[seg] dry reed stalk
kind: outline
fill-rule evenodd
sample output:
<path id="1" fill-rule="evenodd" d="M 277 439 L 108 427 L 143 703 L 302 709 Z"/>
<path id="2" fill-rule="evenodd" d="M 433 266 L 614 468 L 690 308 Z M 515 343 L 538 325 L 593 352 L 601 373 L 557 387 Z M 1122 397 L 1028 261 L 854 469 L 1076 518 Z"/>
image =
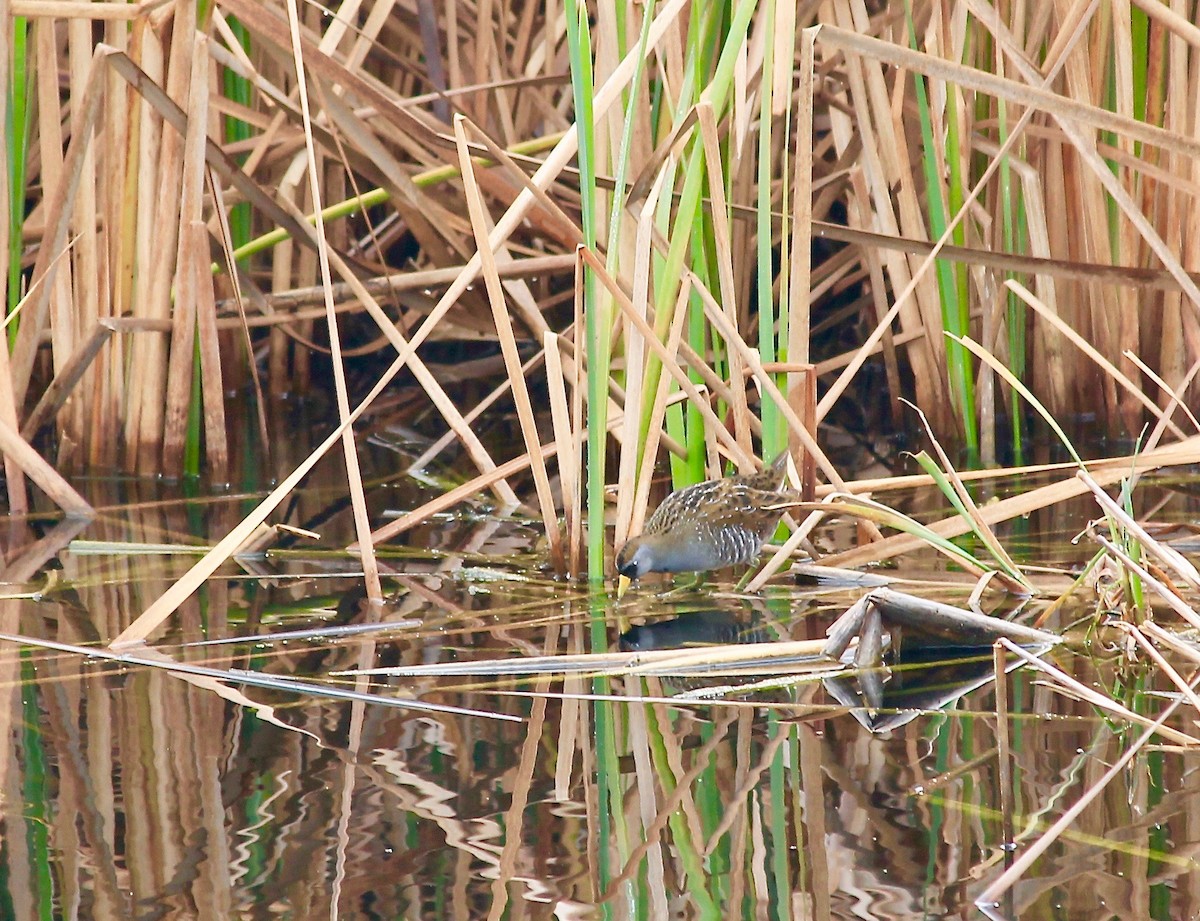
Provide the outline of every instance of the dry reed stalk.
<path id="1" fill-rule="evenodd" d="M 1040 275 L 1066 280 L 1088 281 L 1166 291 L 1180 291 L 1178 282 L 1166 269 L 1107 264 L 1046 256 L 1005 253 L 974 246 L 947 245 L 938 250 L 938 258 L 996 271 Z M 850 244 L 857 247 L 896 250 L 913 255 L 928 255 L 934 248 L 934 242 L 902 236 L 893 236 L 853 227 L 813 221 L 814 235 L 826 240 Z M 981 142 L 978 149 L 992 157 L 1000 157 L 1002 148 Z M 733 214 L 745 222 L 754 213 L 738 205 L 731 205 Z M 831 263 L 826 262 L 814 267 L 814 273 L 828 271 Z M 1032 126 L 1026 126 L 1025 133 L 1036 137 L 1040 133 Z M 833 259 L 854 259 L 854 254 L 834 254 Z M 1067 247 L 1054 245 L 1052 252 L 1067 251 Z M 1190 272 L 1192 279 L 1200 282 L 1200 273 Z M 1060 215 L 1063 209 L 1051 209 L 1051 215 Z M 1034 169 L 1030 175 L 1036 178 L 1042 175 Z M 1055 234 L 1047 230 L 1047 239 L 1054 238 Z M 1049 214 L 1046 221 L 1047 227 L 1051 224 Z"/>
<path id="2" fill-rule="evenodd" d="M 620 488 L 617 493 L 613 546 L 622 546 L 632 530 L 640 527 L 645 506 L 637 501 L 643 494 L 640 489 L 642 482 L 648 483 L 657 455 L 658 428 L 661 424 L 661 415 L 656 422 L 651 408 L 651 425 L 647 432 L 645 445 L 640 444 L 640 428 L 643 416 L 646 355 L 647 346 L 643 341 L 642 327 L 635 323 L 627 323 L 623 325 L 626 362 L 626 387 L 621 449 L 618 464 L 618 484 L 635 483 L 635 489 Z M 654 216 L 665 181 L 672 170 L 672 161 L 669 156 L 651 186 L 639 212 L 635 239 L 631 301 L 644 325 L 646 321 L 646 309 L 650 299 L 650 273 L 651 239 L 654 227 Z M 664 392 L 663 377 L 659 374 L 659 385 L 656 389 L 655 400 Z M 677 336 L 675 349 L 668 343 L 667 352 L 675 355 Z M 676 312 L 687 301 L 676 302 Z M 673 321 L 672 329 L 679 325 Z"/>
<path id="3" fill-rule="evenodd" d="M 1001 78 L 987 72 L 910 49 L 906 45 L 894 44 L 834 26 L 824 25 L 818 35 L 818 43 L 846 52 L 869 57 L 894 67 L 914 71 L 1031 109 L 1048 112 L 1089 126 L 1193 157 L 1200 153 L 1200 141 L 1133 118 L 1124 117 L 1105 109 L 1069 98 L 1044 88 L 1044 75 L 1039 75 L 1036 84 Z M 1082 17 L 1079 24 L 1059 35 L 1063 47 L 1054 47 L 1046 59 L 1057 62 L 1085 36 L 1086 19 Z M 1001 30 L 1008 35 L 995 10 L 976 0 L 965 0 L 972 14 L 991 31 Z M 1077 12 L 1088 13 L 1089 5 L 1079 5 Z"/>
<path id="4" fill-rule="evenodd" d="M 1145 585 L 1149 587 L 1166 602 L 1167 606 L 1195 629 L 1200 629 L 1200 615 L 1192 608 L 1173 590 L 1153 576 L 1148 568 L 1139 563 L 1124 549 L 1102 535 L 1091 525 L 1088 529 L 1089 537 L 1097 543 L 1115 560 L 1128 571 L 1137 575 Z"/>
<path id="5" fill-rule="evenodd" d="M 1179 673 L 1154 645 L 1146 633 L 1133 625 L 1123 621 L 1117 621 L 1112 626 L 1131 637 L 1142 650 L 1179 690 L 1182 696 L 1187 699 L 1200 713 L 1200 697 L 1194 688 L 1190 686 Z M 1200 616 L 1193 619 L 1200 621 Z"/>
<path id="6" fill-rule="evenodd" d="M 175 267 L 173 309 L 169 312 L 172 323 L 167 370 L 165 406 L 160 436 L 162 443 L 162 470 L 170 476 L 180 476 L 183 472 L 188 412 L 193 398 L 192 389 L 197 302 L 197 273 L 208 268 L 208 234 L 197 240 L 190 228 L 193 223 L 203 226 L 204 149 L 207 138 L 209 83 L 209 62 L 206 37 L 199 35 L 192 58 L 186 109 L 187 122 L 183 140 L 178 215 L 178 225 L 175 232 L 178 245 Z"/>
<path id="7" fill-rule="evenodd" d="M 50 22 L 36 23 L 34 38 L 37 63 L 36 81 L 39 116 L 38 134 L 42 182 L 51 188 L 63 179 L 63 152 L 64 146 L 58 70 L 58 46 L 55 24 Z M 49 289 L 49 323 L 56 366 L 65 360 L 72 345 L 73 318 L 73 279 L 70 271 L 52 270 L 45 283 Z M 69 440 L 77 440 L 79 435 L 74 411 L 62 414 Z M 73 237 L 69 245 L 73 250 L 78 238 Z M 83 161 L 88 158 L 82 158 L 80 164 L 82 186 Z M 69 260 L 64 252 L 64 262 L 69 266 Z"/>
<path id="8" fill-rule="evenodd" d="M 1008 155 L 1009 168 L 1019 176 L 1029 250 L 1033 256 L 1047 260 L 1052 259 L 1054 251 L 1051 242 L 1051 220 L 1047 213 L 1042 183 L 1044 177 L 1029 163 L 1015 156 Z M 1033 366 L 1040 376 L 1038 382 L 1048 393 L 1047 404 L 1055 410 L 1069 406 L 1068 376 L 1073 359 L 1066 355 L 1061 341 L 1055 336 L 1035 336 L 1035 352 L 1040 350 L 1044 357 L 1036 357 Z M 1049 273 L 1035 272 L 1034 277 L 1034 290 L 1039 298 L 1056 316 L 1060 314 L 1057 277 Z M 976 149 L 995 160 L 1002 156 L 999 146 L 980 141 L 975 144 Z M 1031 134 L 1033 125 L 1025 127 L 1025 135 Z M 1062 209 L 1054 208 L 1053 215 L 1061 215 Z"/>
<path id="9" fill-rule="evenodd" d="M 127 301 L 131 314 L 144 318 L 147 312 L 143 306 L 149 298 L 152 273 L 148 268 L 154 260 L 156 195 L 136 192 L 157 190 L 159 179 L 159 141 L 163 128 L 162 120 L 144 91 L 133 103 L 130 149 L 130 172 L 132 180 L 123 191 L 135 210 L 126 223 L 134 228 L 133 248 L 127 268 L 134 282 Z M 142 412 L 147 398 L 162 391 L 151 389 L 150 372 L 161 365 L 162 340 L 158 336 L 136 338 L 131 344 L 128 398 L 124 421 L 123 451 L 119 461 L 127 468 L 137 466 L 133 448 L 138 442 Z M 141 20 L 135 26 L 129 61 L 146 83 L 157 87 L 162 82 L 165 70 L 163 51 L 157 34 L 147 21 Z"/>
<path id="10" fill-rule="evenodd" d="M 31 286 L 34 298 L 26 308 L 12 353 L 13 400 L 15 405 L 22 405 L 30 382 L 40 334 L 46 323 L 51 289 L 44 277 L 58 266 L 57 258 L 64 248 L 71 215 L 79 185 L 83 163 L 97 116 L 105 82 L 102 77 L 107 53 L 101 46 L 93 55 L 83 97 L 79 102 L 78 117 L 72 119 L 73 133 L 63 159 L 60 178 L 54 184 L 44 202 L 45 221 L 48 233 L 43 240 L 34 265 Z M 34 291 L 33 284 L 43 282 Z"/>
<path id="11" fill-rule="evenodd" d="M 1170 647 L 1174 653 L 1183 657 L 1194 663 L 1200 664 L 1200 653 L 1193 644 L 1176 633 L 1167 630 L 1152 620 L 1148 620 L 1139 625 L 1138 629 L 1163 645 Z"/>
<path id="12" fill-rule="evenodd" d="M 558 447 L 557 455 L 561 501 L 564 515 L 564 529 L 569 547 L 571 534 L 576 530 L 578 509 L 576 499 L 582 488 L 583 479 L 579 455 L 571 447 L 574 441 L 570 409 L 567 396 L 567 381 L 560 358 L 558 337 L 548 331 L 545 335 L 543 350 L 546 360 L 546 371 L 552 422 L 555 443 Z M 570 575 L 578 574 L 575 566 L 578 561 L 568 552 L 566 556 L 566 570 Z M 522 375 L 526 373 L 524 367 L 520 370 Z"/>
<path id="13" fill-rule="evenodd" d="M 1156 446 L 1175 409 L 1180 409 L 1187 417 L 1193 428 L 1200 434 L 1200 422 L 1186 404 L 1182 402 L 1181 394 L 1186 388 L 1188 383 L 1200 367 L 1200 360 L 1194 363 L 1190 372 L 1180 375 L 1183 381 L 1178 389 L 1172 387 L 1148 365 L 1132 351 L 1126 350 L 1124 356 L 1130 363 L 1151 380 L 1170 398 L 1148 442 L 1150 447 Z"/>
<path id="14" fill-rule="evenodd" d="M 882 261 L 873 247 L 863 248 L 862 257 L 866 264 L 871 286 L 871 292 L 877 326 L 881 331 L 879 347 L 882 351 L 889 394 L 896 395 L 902 393 L 899 366 L 896 350 L 898 342 L 887 319 L 888 309 Z M 869 228 L 872 220 L 866 186 L 860 170 L 854 170 L 850 178 L 855 191 L 854 200 L 856 207 L 850 216 L 850 224 Z M 899 400 L 892 399 L 891 404 L 891 416 L 896 430 L 902 430 L 903 424 Z"/>
<path id="15" fill-rule="evenodd" d="M 1055 108 L 1049 108 L 1050 112 L 1058 122 L 1064 135 L 1074 147 L 1076 154 L 1091 170 L 1094 178 L 1120 207 L 1129 224 L 1178 281 L 1189 300 L 1200 306 L 1200 289 L 1187 274 L 1172 250 L 1144 214 L 1137 203 L 1098 155 L 1092 138 L 1086 137 L 1068 116 Z M 1014 65 L 1026 79 L 1034 79 L 1018 54 L 1012 54 L 1013 40 L 999 22 L 988 22 L 989 28 L 1014 59 Z M 1118 335 L 1123 335 L 1127 342 L 1136 335 L 1135 324 L 1136 311 L 1128 309 L 1120 313 Z M 1200 349 L 1200 330 L 1189 324 L 1183 331 L 1193 352 Z M 1136 417 L 1126 410 L 1127 426 L 1136 429 Z M 1134 237 L 1127 236 L 1123 248 L 1132 248 Z M 1115 354 L 1119 351 L 1110 348 L 1107 353 Z M 1126 139 L 1126 144 L 1132 144 L 1132 139 Z"/>
<path id="16" fill-rule="evenodd" d="M 818 405 L 817 412 L 818 421 L 822 420 L 866 359 L 866 352 L 876 346 L 910 297 L 955 229 L 1002 161 L 1003 155 L 1015 145 L 1016 140 L 1032 118 L 1035 110 L 1033 106 L 1027 106 L 1005 143 L 972 188 L 959 209 L 951 218 L 942 234 L 895 299 L 893 305 L 864 343 L 859 352 L 831 387 Z M 817 37 L 823 43 L 827 42 L 843 51 L 872 56 L 884 63 L 897 63 L 887 57 L 899 49 L 884 42 L 825 26 Z M 956 65 L 943 69 L 939 59 L 913 52 L 914 58 L 904 54 L 896 54 L 914 69 L 931 76 L 937 76 L 963 84 L 966 75 L 961 72 L 971 70 Z M 1051 57 L 1050 61 L 1058 61 L 1050 70 L 1042 84 L 1047 86 L 1062 65 L 1062 57 Z M 940 322 L 930 328 L 940 328 Z"/>
<path id="17" fill-rule="evenodd" d="M 112 319 L 101 318 L 76 351 L 61 368 L 30 412 L 19 434 L 27 441 L 34 439 L 43 426 L 49 425 L 78 383 L 97 355 L 118 328 Z M 4 356 L 0 355 L 0 390 L 4 389 L 5 384 L 8 379 L 2 371 L 7 364 Z"/>
<path id="18" fill-rule="evenodd" d="M 489 245 L 489 219 L 475 179 L 474 165 L 467 150 L 464 118 L 456 116 L 454 126 L 464 190 L 473 226 L 484 278 L 519 420 L 527 451 L 532 461 L 531 467 L 537 496 L 549 547 L 552 563 L 557 571 L 564 572 L 565 564 L 557 516 L 542 455 L 539 450 L 540 441 L 512 325 L 496 265 L 495 254 Z"/>
<path id="19" fill-rule="evenodd" d="M 139 271 L 149 271 L 150 277 L 145 300 L 140 303 L 144 315 L 164 319 L 171 318 L 172 282 L 177 276 L 178 260 L 155 258 L 157 251 L 175 252 L 182 241 L 180 219 L 185 194 L 190 197 L 194 188 L 198 207 L 202 176 L 200 163 L 192 165 L 193 175 L 185 175 L 187 129 L 186 125 L 173 130 L 162 129 L 154 225 L 156 237 L 150 244 L 155 253 L 148 252 L 149 262 L 139 262 Z M 151 349 L 142 389 L 135 397 L 141 404 L 138 429 L 125 464 L 141 472 L 157 469 L 166 418 L 166 403 L 163 397 L 180 399 L 180 391 L 186 387 L 171 371 L 168 344 L 155 336 Z M 196 10 L 176 6 L 173 18 L 170 54 L 166 70 L 166 94 L 185 114 L 193 95 L 192 80 L 198 78 L 203 85 L 194 89 L 197 101 L 207 96 L 206 56 L 196 51 Z M 187 363 L 186 388 L 190 390 L 192 354 L 189 337 L 187 355 L 178 359 Z M 193 130 L 202 141 L 205 136 L 205 118 L 201 117 Z M 194 314 L 188 321 L 188 336 L 194 335 Z M 194 301 L 187 304 L 185 311 L 194 308 Z"/>
<path id="20" fill-rule="evenodd" d="M 1019 575 L 1020 569 L 984 520 L 974 499 L 955 469 L 932 429 L 924 412 L 918 407 L 910 405 L 919 416 L 938 458 L 940 466 L 972 524 L 974 531 L 996 561 L 1000 562 L 1006 573 L 997 575 L 1002 577 L 1010 588 L 1022 589 L 1032 592 L 1034 587 L 1023 577 Z"/>
<path id="21" fill-rule="evenodd" d="M 297 91 L 301 108 L 307 157 L 310 196 L 316 216 L 315 229 L 321 281 L 326 290 L 325 299 L 327 326 L 334 378 L 336 402 L 343 430 L 342 443 L 359 555 L 362 561 L 366 593 L 369 600 L 377 604 L 382 601 L 383 594 L 370 531 L 370 525 L 354 437 L 337 320 L 331 294 L 330 248 L 327 240 L 322 212 L 321 187 L 317 172 L 318 164 L 313 136 L 307 85 L 305 56 L 302 47 L 296 0 L 287 0 L 290 46 L 297 79 Z"/>
<path id="22" fill-rule="evenodd" d="M 769 374 L 763 368 L 756 350 L 750 348 L 742 338 L 737 329 L 730 326 L 708 289 L 691 272 L 685 272 L 685 276 L 691 280 L 705 307 L 705 314 L 716 331 L 725 339 L 727 346 L 737 349 L 742 355 L 744 363 L 758 382 L 765 397 L 769 396 L 773 400 L 792 431 L 806 450 L 816 461 L 832 484 L 840 490 L 846 485 L 837 470 L 829 460 L 781 393 Z"/>
<path id="23" fill-rule="evenodd" d="M 623 545 L 625 538 L 631 533 L 640 533 L 644 523 L 651 485 L 668 401 L 669 377 L 660 374 L 650 411 L 643 461 L 639 467 L 633 491 L 623 489 L 620 493 L 630 493 L 631 501 L 628 507 L 628 517 L 624 522 L 624 533 L 619 539 L 614 536 L 614 546 Z M 687 315 L 686 305 L 691 291 L 691 284 L 685 279 L 681 285 L 666 343 L 667 354 L 675 354 L 681 341 L 684 319 Z M 620 535 L 623 520 L 618 516 L 617 530 Z M 707 437 L 713 430 L 707 425 L 704 430 Z M 618 515 L 623 511 L 619 504 Z"/>
<path id="24" fill-rule="evenodd" d="M 192 263 L 195 271 L 197 331 L 199 349 L 204 431 L 205 435 L 204 445 L 207 473 L 214 483 L 228 484 L 230 471 L 222 376 L 221 349 L 216 324 L 215 296 L 212 273 L 200 256 L 206 250 L 209 239 L 208 229 L 202 222 L 195 222 L 190 228 L 195 256 Z M 265 419 L 262 415 L 261 389 L 258 396 L 260 431 L 265 434 Z M 263 439 L 262 449 L 269 453 L 269 440 Z"/>
<path id="25" fill-rule="evenodd" d="M 277 396 L 288 391 L 288 340 L 284 331 L 274 327 L 269 338 L 269 353 L 267 370 L 268 392 Z M 289 237 L 275 248 L 271 262 L 271 291 L 290 287 L 294 284 L 293 269 L 298 244 L 294 238 Z M 300 208 L 296 205 L 294 184 L 280 184 L 277 190 L 278 200 L 298 212 Z M 322 303 L 324 298 L 324 286 L 315 286 L 314 290 Z M 325 313 L 323 305 L 320 313 Z"/>
<path id="26" fill-rule="evenodd" d="M 133 263 L 135 231 L 130 219 L 137 206 L 124 192 L 132 187 L 131 157 L 137 113 L 129 87 L 110 71 L 108 75 L 107 101 L 101 139 L 102 149 L 100 164 L 103 233 L 100 274 L 97 282 L 101 297 L 100 320 L 105 321 L 126 312 L 133 285 Z M 86 414 L 92 431 L 82 464 L 117 469 L 124 413 L 126 364 L 123 341 L 113 340 L 111 348 L 103 351 L 87 378 Z M 132 42 L 132 30 L 119 22 L 107 22 L 104 27 L 103 41 L 121 52 L 128 52 Z M 83 326 L 78 332 L 81 337 L 89 327 Z"/>
<path id="27" fill-rule="evenodd" d="M 1107 515 L 1145 550 L 1178 575 L 1193 590 L 1200 591 L 1200 571 L 1185 557 L 1178 551 L 1169 545 L 1156 540 L 1096 483 L 1095 479 L 1086 471 L 1081 470 L 1076 473 L 1077 478 L 1086 484 Z"/>
<path id="28" fill-rule="evenodd" d="M 99 253 L 98 164 L 105 152 L 104 137 L 99 137 L 86 147 L 80 167 L 79 189 L 75 198 L 71 221 L 76 235 L 73 259 L 73 299 L 64 307 L 65 323 L 52 325 L 52 335 L 68 346 L 62 356 L 53 355 L 56 366 L 65 363 L 74 350 L 82 330 L 90 328 L 101 312 L 102 291 Z M 75 85 L 88 78 L 92 53 L 91 24 L 81 19 L 72 19 L 67 22 L 67 52 L 70 82 Z M 62 421 L 67 442 L 74 439 L 86 452 L 94 435 L 88 422 L 91 408 L 82 400 L 72 402 Z M 60 446 L 60 462 L 76 448 L 68 443 Z"/>
<path id="29" fill-rule="evenodd" d="M 143 0 L 133 3 L 111 2 L 87 2 L 83 0 L 9 0 L 11 15 L 32 18 L 129 21 L 142 19 L 154 10 L 171 2 L 171 0 Z"/>
<path id="30" fill-rule="evenodd" d="M 249 327 L 236 260 L 233 254 L 233 239 L 227 211 L 219 183 L 210 170 L 208 176 L 210 194 L 213 202 L 219 239 L 233 293 L 241 344 L 248 363 L 254 391 L 254 405 L 257 422 L 259 443 L 263 458 L 268 463 L 272 455 L 271 442 L 266 415 L 266 407 L 261 377 L 257 361 L 253 360 L 254 346 Z M 217 318 L 217 306 L 211 273 L 204 283 L 209 286 L 211 292 L 204 295 L 213 302 L 202 304 L 202 317 L 211 316 L 213 342 L 219 342 L 220 322 Z M 210 397 L 221 406 L 223 413 L 223 395 L 220 390 Z M 219 382 L 220 366 L 212 376 Z M 221 439 L 227 443 L 226 433 L 222 430 Z M 202 332 L 204 338 L 210 334 Z"/>
<path id="31" fill-rule="evenodd" d="M 910 236 L 920 232 L 914 222 L 919 211 L 910 191 L 901 200 L 902 214 L 896 215 L 891 189 L 903 171 L 896 159 L 902 146 L 901 137 L 884 84 L 881 63 L 861 55 L 846 55 L 845 63 L 849 94 L 848 110 L 863 129 L 854 135 L 863 142 L 862 163 L 877 226 L 889 235 L 900 235 L 902 221 L 908 228 Z M 939 328 L 937 296 L 925 263 L 914 272 L 905 260 L 889 253 L 884 257 L 893 290 L 901 290 L 887 324 L 899 316 L 903 328 Z M 913 369 L 918 403 L 948 408 L 938 420 L 940 427 L 954 424 L 938 369 L 944 365 L 942 345 L 925 340 L 909 348 L 908 355 Z M 861 1 L 836 6 L 836 17 L 841 27 L 864 31 L 869 28 L 867 14 Z M 850 382 L 851 372 L 849 367 L 818 407 L 818 418 L 822 420 L 839 392 L 838 385 Z M 831 112 L 835 132 L 840 131 L 849 143 L 851 128 L 847 117 L 833 108 Z M 831 26 L 824 25 L 816 37 L 824 46 Z"/>
<path id="32" fill-rule="evenodd" d="M 293 322 L 297 319 L 323 315 L 324 308 L 314 312 L 303 309 L 309 305 L 323 301 L 324 294 L 320 285 L 295 288 L 282 285 L 265 294 L 263 303 L 270 312 L 267 316 L 247 318 L 247 324 L 254 327 Z M 373 297 L 439 287 L 453 280 L 463 269 L 461 264 L 446 267 L 402 272 L 361 279 L 363 286 Z M 576 257 L 572 253 L 527 257 L 497 266 L 501 278 L 549 275 L 571 268 Z M 331 292 L 340 312 L 361 309 L 354 304 L 354 290 L 348 282 L 334 282 Z M 220 300 L 217 305 L 220 312 L 238 309 L 237 298 Z M 233 324 L 229 318 L 221 318 L 219 328 L 229 328 Z"/>
<path id="33" fill-rule="evenodd" d="M 1181 186 L 1190 177 L 1192 186 L 1200 173 L 1194 161 L 1177 154 L 1171 154 L 1167 157 L 1170 179 L 1163 182 L 1170 185 L 1167 221 L 1169 246 L 1180 254 L 1182 264 L 1189 267 L 1195 266 L 1200 255 L 1200 248 L 1191 234 L 1185 231 L 1194 210 L 1194 194 L 1187 194 Z M 1190 380 L 1188 372 L 1187 325 L 1197 326 L 1195 313 L 1183 309 L 1182 296 L 1173 293 L 1163 295 L 1159 359 L 1158 364 L 1164 379 L 1178 381 Z M 1169 73 L 1167 80 L 1171 86 L 1194 85 L 1194 77 L 1189 71 L 1191 54 L 1182 42 L 1170 41 L 1168 45 Z M 1172 93 L 1169 98 L 1164 124 L 1182 133 L 1191 122 L 1190 103 L 1183 93 Z M 1180 395 L 1186 390 L 1187 384 L 1180 384 Z M 1167 409 L 1173 409 L 1176 403 L 1170 402 Z"/>
<path id="34" fill-rule="evenodd" d="M 1124 213 L 1127 219 L 1138 231 L 1146 243 L 1180 285 L 1185 295 L 1200 309 L 1200 288 L 1183 268 L 1175 254 L 1168 248 L 1162 238 L 1096 151 L 1093 141 L 1084 135 L 1074 120 L 1074 113 L 1068 114 L 1060 103 L 1047 107 L 1050 113 L 1058 122 L 1061 129 L 1071 142 L 1081 160 L 1090 167 L 1096 178 Z M 1029 81 L 1040 80 L 1040 74 L 1028 66 L 1022 54 L 1017 50 L 1011 34 L 997 20 L 992 20 L 989 27 L 1002 48 L 1009 53 L 1017 70 Z M 1126 120 L 1137 124 L 1144 124 L 1130 117 Z"/>

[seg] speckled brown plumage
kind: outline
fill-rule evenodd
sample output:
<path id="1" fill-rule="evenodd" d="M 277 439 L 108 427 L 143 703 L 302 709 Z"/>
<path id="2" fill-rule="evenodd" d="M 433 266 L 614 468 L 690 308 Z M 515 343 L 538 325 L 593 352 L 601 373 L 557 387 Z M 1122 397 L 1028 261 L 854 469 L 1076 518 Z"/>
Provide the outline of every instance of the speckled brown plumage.
<path id="1" fill-rule="evenodd" d="M 757 558 L 765 541 L 775 530 L 787 503 L 799 500 L 798 494 L 784 489 L 786 454 L 782 454 L 771 466 L 757 473 L 707 481 L 675 491 L 667 496 L 646 523 L 642 533 L 628 541 L 621 549 L 616 562 L 618 573 L 635 580 L 650 572 L 699 572 L 752 562 Z"/>

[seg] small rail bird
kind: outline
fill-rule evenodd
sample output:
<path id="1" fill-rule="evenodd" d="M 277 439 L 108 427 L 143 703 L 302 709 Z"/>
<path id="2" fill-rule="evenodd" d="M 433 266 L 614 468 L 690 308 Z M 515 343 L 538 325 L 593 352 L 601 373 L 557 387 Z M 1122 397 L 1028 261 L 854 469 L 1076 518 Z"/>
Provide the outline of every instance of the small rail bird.
<path id="1" fill-rule="evenodd" d="M 800 502 L 798 493 L 784 489 L 787 453 L 783 452 L 770 466 L 759 472 L 707 481 L 677 490 L 667 496 L 646 523 L 642 533 L 626 542 L 617 555 L 615 568 L 622 577 L 635 580 L 651 572 L 695 572 L 699 574 L 694 584 L 699 584 L 707 570 L 755 562 L 765 541 L 774 531 L 786 509 Z M 617 593 L 622 595 L 626 583 L 622 582 Z"/>

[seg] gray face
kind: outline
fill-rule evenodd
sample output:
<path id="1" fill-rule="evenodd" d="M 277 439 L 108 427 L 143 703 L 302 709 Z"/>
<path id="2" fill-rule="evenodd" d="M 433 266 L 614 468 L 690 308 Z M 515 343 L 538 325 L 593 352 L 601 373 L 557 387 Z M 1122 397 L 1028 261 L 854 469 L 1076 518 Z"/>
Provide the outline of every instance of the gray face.
<path id="1" fill-rule="evenodd" d="M 623 546 L 616 559 L 616 566 L 618 573 L 632 580 L 636 580 L 652 570 L 653 564 L 653 554 L 651 548 L 639 538 L 633 538 Z"/>

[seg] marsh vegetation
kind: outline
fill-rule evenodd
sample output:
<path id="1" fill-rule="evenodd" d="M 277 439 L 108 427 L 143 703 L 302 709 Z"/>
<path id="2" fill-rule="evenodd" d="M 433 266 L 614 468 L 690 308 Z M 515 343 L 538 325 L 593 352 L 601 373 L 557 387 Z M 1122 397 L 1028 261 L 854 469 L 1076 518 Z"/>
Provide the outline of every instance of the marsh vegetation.
<path id="1" fill-rule="evenodd" d="M 875 917 L 1195 917 L 1194 850 L 1199 575 L 1192 563 L 1200 426 L 1193 412 L 1200 347 L 1196 220 L 1200 32 L 1189 3 L 787 0 L 522 3 L 515 0 L 350 0 L 330 7 L 287 0 L 1 1 L 0 119 L 6 127 L 0 238 L 8 349 L 0 349 L 0 435 L 5 503 L 0 792 L 5 828 L 0 913 L 16 917 L 378 916 L 849 917 L 864 903 Z M 617 601 L 612 560 L 668 492 L 782 457 L 795 500 L 740 593 L 729 569 L 677 597 L 654 575 Z M 1050 648 L 917 649 L 873 589 L 1032 624 L 1064 641 Z M 824 630 L 848 609 L 864 616 L 858 654 L 828 656 Z"/>

